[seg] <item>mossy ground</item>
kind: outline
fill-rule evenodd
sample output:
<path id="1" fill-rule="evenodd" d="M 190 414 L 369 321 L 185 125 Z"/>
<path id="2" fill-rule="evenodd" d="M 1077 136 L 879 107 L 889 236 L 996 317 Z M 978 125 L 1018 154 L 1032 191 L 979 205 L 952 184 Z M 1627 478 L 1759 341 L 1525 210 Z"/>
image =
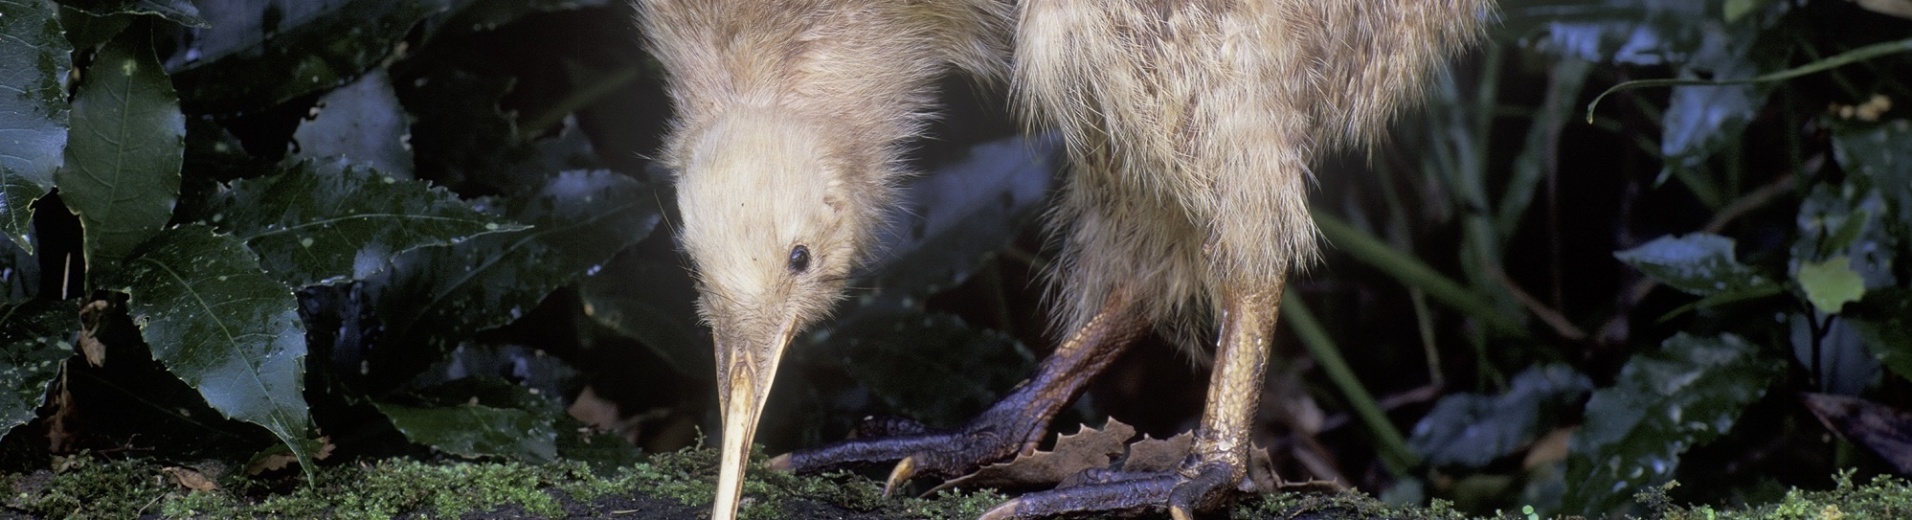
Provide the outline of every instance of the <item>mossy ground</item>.
<path id="1" fill-rule="evenodd" d="M 594 518 L 693 519 L 707 516 L 715 457 L 708 449 L 655 455 L 638 464 L 596 469 L 581 462 L 539 464 L 395 459 L 325 467 L 314 487 L 293 475 L 272 482 L 236 475 L 219 476 L 214 491 L 192 491 L 177 483 L 160 462 L 149 460 L 113 460 L 85 455 L 64 459 L 59 469 L 0 476 L 0 489 L 7 492 L 0 518 Z M 753 471 L 741 515 L 747 519 L 971 519 L 1006 497 L 992 492 L 954 493 L 927 498 L 883 498 L 879 481 L 846 472 L 802 477 L 770 471 Z M 1912 484 L 1900 479 L 1880 478 L 1858 485 L 1842 474 L 1834 491 L 1795 491 L 1779 502 L 1735 511 L 1709 506 L 1675 507 L 1658 488 L 1641 494 L 1640 500 L 1655 517 L 1680 520 L 1751 519 L 1851 520 L 1912 517 Z M 1432 507 L 1390 506 L 1361 493 L 1282 493 L 1240 503 L 1233 512 L 1235 518 L 1380 518 L 1456 520 L 1474 518 L 1437 501 Z M 1498 518 L 1539 520 L 1537 515 L 1512 511 Z"/>

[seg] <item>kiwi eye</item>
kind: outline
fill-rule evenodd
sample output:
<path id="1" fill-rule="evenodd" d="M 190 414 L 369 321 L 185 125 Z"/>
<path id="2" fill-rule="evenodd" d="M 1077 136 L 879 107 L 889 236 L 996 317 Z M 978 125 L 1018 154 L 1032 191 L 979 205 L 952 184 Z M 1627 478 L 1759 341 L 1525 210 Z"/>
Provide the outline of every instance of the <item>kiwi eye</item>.
<path id="1" fill-rule="evenodd" d="M 787 268 L 794 273 L 801 273 L 806 272 L 810 265 L 811 255 L 807 247 L 803 245 L 797 245 L 791 251 L 787 263 Z"/>

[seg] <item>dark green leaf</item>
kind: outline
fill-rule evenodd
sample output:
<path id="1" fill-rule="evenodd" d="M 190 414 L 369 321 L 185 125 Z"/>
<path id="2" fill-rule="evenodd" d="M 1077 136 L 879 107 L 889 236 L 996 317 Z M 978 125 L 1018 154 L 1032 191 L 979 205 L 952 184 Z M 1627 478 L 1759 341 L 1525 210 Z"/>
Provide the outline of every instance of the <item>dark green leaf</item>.
<path id="1" fill-rule="evenodd" d="M 840 365 L 841 369 L 885 402 L 891 412 L 906 414 L 927 424 L 959 424 L 985 409 L 1034 371 L 1034 357 L 1015 339 L 996 331 L 974 328 L 953 315 L 895 313 L 881 319 L 875 316 L 838 327 L 805 335 L 790 351 L 794 361 L 805 363 L 825 362 Z"/>
<path id="2" fill-rule="evenodd" d="M 1741 135 L 1775 85 L 1770 83 L 1715 86 L 1674 86 L 1662 123 L 1661 151 L 1666 165 L 1660 179 L 1682 171 L 1699 172 L 1713 154 L 1740 140 Z M 1748 57 L 1757 36 L 1756 27 L 1744 24 L 1736 24 L 1719 31 L 1707 32 L 1699 46 L 1681 65 L 1680 77 L 1694 79 L 1702 72 L 1713 78 L 1729 79 L 1750 78 L 1765 72 Z M 1685 178 L 1689 188 L 1710 206 L 1716 207 L 1724 202 L 1710 180 L 1699 177 Z"/>
<path id="3" fill-rule="evenodd" d="M 0 36 L 8 41 L 0 47 L 0 78 L 6 78 L 7 93 L 0 96 L 0 234 L 30 254 L 34 246 L 26 237 L 32 215 L 30 204 L 53 188 L 55 171 L 61 167 L 68 138 L 69 109 L 64 84 L 71 68 L 70 56 L 72 49 L 62 35 L 54 4 L 47 0 L 0 0 Z"/>
<path id="4" fill-rule="evenodd" d="M 40 289 L 41 279 L 41 270 L 38 258 L 17 246 L 11 241 L 0 241 L 0 303 L 8 303 L 26 300 L 35 296 Z M 32 240 L 34 236 L 29 227 L 28 240 Z"/>
<path id="5" fill-rule="evenodd" d="M 510 204 L 505 216 L 534 226 L 525 230 L 485 235 L 444 248 L 423 249 L 400 255 L 389 272 L 371 280 L 368 287 L 387 326 L 381 342 L 392 345 L 444 345 L 458 335 L 504 325 L 536 305 L 550 292 L 586 274 L 593 273 L 620 250 L 647 237 L 661 217 L 654 193 L 632 179 L 606 171 L 571 171 L 555 176 L 539 192 Z"/>
<path id="6" fill-rule="evenodd" d="M 451 0 L 451 7 L 447 15 L 437 17 L 429 27 L 428 38 L 434 38 L 446 33 L 474 32 L 494 29 L 529 14 L 575 10 L 600 7 L 610 4 L 609 0 Z"/>
<path id="7" fill-rule="evenodd" d="M 1835 257 L 1847 257 L 1849 271 L 1860 276 L 1866 291 L 1899 286 L 1894 269 L 1895 258 L 1903 239 L 1895 229 L 1906 229 L 1903 224 L 1894 224 L 1887 216 L 1892 213 L 1885 196 L 1886 186 L 1873 185 L 1867 177 L 1852 174 L 1840 183 L 1816 183 L 1800 205 L 1796 219 L 1798 234 L 1790 249 L 1789 267 L 1796 277 L 1801 276 L 1808 265 L 1824 263 Z"/>
<path id="8" fill-rule="evenodd" d="M 392 89 L 389 77 L 384 68 L 376 68 L 349 85 L 326 94 L 315 108 L 318 116 L 302 123 L 293 135 L 298 157 L 315 158 L 342 157 L 357 165 L 369 167 L 387 175 L 404 180 L 413 179 L 413 162 L 411 150 L 406 143 L 410 125 Z"/>
<path id="9" fill-rule="evenodd" d="M 1052 162 L 1059 143 L 1048 141 L 1033 142 L 1013 138 L 976 145 L 964 160 L 943 166 L 912 181 L 907 188 L 907 199 L 892 226 L 883 232 L 872 282 L 878 294 L 917 295 L 933 293 L 964 281 L 985 258 L 1007 246 L 1033 218 L 1048 194 L 1056 166 Z"/>
<path id="10" fill-rule="evenodd" d="M 124 30 L 136 19 L 138 15 L 124 14 L 97 15 L 62 5 L 60 12 L 60 22 L 66 33 L 67 40 L 75 49 L 90 49 L 108 42 Z"/>
<path id="11" fill-rule="evenodd" d="M 579 290 L 587 314 L 599 322 L 645 345 L 680 373 L 702 378 L 714 373 L 713 341 L 708 330 L 700 324 L 694 304 L 698 294 L 687 270 L 689 263 L 677 250 L 671 237 L 666 234 L 659 235 L 617 255 L 598 272 L 579 281 Z"/>
<path id="12" fill-rule="evenodd" d="M 1542 434 L 1558 426 L 1558 417 L 1551 416 L 1556 411 L 1574 406 L 1592 387 L 1591 380 L 1566 365 L 1551 364 L 1532 367 L 1515 376 L 1506 392 L 1497 396 L 1462 393 L 1445 396 L 1417 423 L 1407 443 L 1435 466 L 1482 467 L 1496 459 L 1516 452 L 1531 443 Z"/>
<path id="13" fill-rule="evenodd" d="M 1744 290 L 1769 283 L 1755 271 L 1737 261 L 1732 239 L 1713 234 L 1696 233 L 1683 236 L 1665 236 L 1633 249 L 1615 253 L 1616 258 L 1640 270 L 1652 278 L 1682 291 L 1701 296 Z"/>
<path id="14" fill-rule="evenodd" d="M 311 425 L 303 392 L 306 339 L 292 291 L 269 277 L 237 237 L 216 234 L 204 226 L 187 226 L 167 230 L 133 252 L 127 259 L 121 287 L 131 295 L 127 309 L 156 358 L 175 375 L 200 392 L 210 406 L 226 416 L 264 426 L 292 448 L 310 477 L 312 455 L 303 442 Z"/>
<path id="15" fill-rule="evenodd" d="M 540 420 L 528 411 L 469 404 L 446 407 L 417 407 L 385 403 L 374 404 L 410 440 L 450 454 L 466 457 L 501 456 L 540 462 L 553 460 L 556 456 L 556 433 L 550 421 Z"/>
<path id="16" fill-rule="evenodd" d="M 0 339 L 0 371 L 0 437 L 4 437 L 13 428 L 30 422 L 43 401 L 50 382 L 59 374 L 61 360 L 73 355 L 72 339 L 79 326 L 77 306 L 74 302 L 42 300 L 34 300 L 17 304 L 0 305 Z"/>
<path id="17" fill-rule="evenodd" d="M 1912 120 L 1896 119 L 1888 123 L 1868 128 L 1842 131 L 1834 135 L 1833 143 L 1839 165 L 1869 185 L 1879 189 L 1896 214 L 1896 220 L 1900 226 L 1912 226 L 1912 145 Z"/>
<path id="18" fill-rule="evenodd" d="M 524 229 L 475 210 L 452 194 L 422 181 L 396 179 L 379 171 L 336 160 L 291 162 L 281 174 L 235 181 L 211 202 L 213 223 L 247 242 L 269 272 L 292 287 L 364 279 L 388 267 L 393 257 L 416 248 L 453 243 L 483 234 Z"/>
<path id="19" fill-rule="evenodd" d="M 97 16 L 132 15 L 153 15 L 178 24 L 195 28 L 210 28 L 210 24 L 200 17 L 199 10 L 195 5 L 186 0 L 60 0 L 63 5 Z"/>
<path id="20" fill-rule="evenodd" d="M 1912 379 L 1912 292 L 1904 289 L 1890 289 L 1870 292 L 1859 303 L 1849 306 L 1846 314 L 1840 319 L 1857 331 L 1870 352 L 1888 369 L 1902 378 Z"/>
<path id="21" fill-rule="evenodd" d="M 278 2 L 259 0 L 208 0 L 205 11 L 213 28 L 202 32 L 191 48 L 170 64 L 186 110 L 193 113 L 228 113 L 274 105 L 299 96 L 342 85 L 381 62 L 419 21 L 446 8 L 445 0 L 335 0 L 300 2 Z"/>
<path id="22" fill-rule="evenodd" d="M 1572 437 L 1569 448 L 1566 508 L 1600 516 L 1615 511 L 1638 489 L 1666 482 L 1678 467 L 1681 455 L 1690 448 L 1710 441 L 1730 431 L 1744 407 L 1761 397 L 1783 366 L 1762 356 L 1754 346 L 1732 334 L 1710 339 L 1682 334 L 1667 339 L 1657 351 L 1638 354 L 1623 367 L 1613 387 L 1595 390 L 1585 410 L 1585 425 Z"/>
<path id="23" fill-rule="evenodd" d="M 136 29 L 125 32 L 101 49 L 74 99 L 72 111 L 72 136 L 66 151 L 66 166 L 54 176 L 63 201 L 82 218 L 88 271 L 111 267 L 137 245 L 156 234 L 170 218 L 180 189 L 180 169 L 183 158 L 184 120 L 170 82 L 154 56 L 149 31 Z"/>

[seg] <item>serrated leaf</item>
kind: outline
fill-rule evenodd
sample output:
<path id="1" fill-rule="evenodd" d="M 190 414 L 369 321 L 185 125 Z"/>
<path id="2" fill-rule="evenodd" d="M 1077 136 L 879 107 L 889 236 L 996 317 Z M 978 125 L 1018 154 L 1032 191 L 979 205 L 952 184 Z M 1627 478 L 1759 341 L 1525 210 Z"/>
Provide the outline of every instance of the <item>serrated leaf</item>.
<path id="1" fill-rule="evenodd" d="M 1053 448 L 1047 451 L 1038 450 L 1019 455 L 1012 460 L 983 466 L 973 473 L 946 482 L 932 489 L 929 493 L 947 489 L 970 489 L 977 488 L 1018 489 L 1054 485 L 1084 470 L 1107 468 L 1115 457 L 1124 453 L 1125 443 L 1135 435 L 1134 428 L 1111 417 L 1102 429 L 1081 425 L 1076 433 L 1059 435 Z"/>
<path id="2" fill-rule="evenodd" d="M 1734 250 L 1734 241 L 1727 237 L 1704 233 L 1696 233 L 1683 236 L 1664 236 L 1632 249 L 1615 253 L 1616 258 L 1636 268 L 1656 280 L 1690 294 L 1704 296 L 1747 289 L 1769 283 L 1753 269 L 1738 262 Z"/>
<path id="3" fill-rule="evenodd" d="M 1866 290 L 1864 279 L 1850 267 L 1850 259 L 1842 255 L 1833 257 L 1819 262 L 1802 263 L 1795 278 L 1806 294 L 1807 299 L 1820 312 L 1828 314 L 1837 314 L 1846 303 L 1857 301 L 1864 296 Z"/>
<path id="4" fill-rule="evenodd" d="M 192 113 L 226 113 L 266 107 L 303 95 L 343 85 L 385 59 L 416 23 L 446 8 L 445 0 L 333 0 L 290 2 L 267 0 L 202 0 L 211 28 L 199 33 L 188 50 L 178 53 L 169 64 L 186 110 Z"/>
<path id="5" fill-rule="evenodd" d="M 620 250 L 647 237 L 661 218 L 653 192 L 630 178 L 607 171 L 571 171 L 552 178 L 539 192 L 512 202 L 504 215 L 533 228 L 480 236 L 446 248 L 423 249 L 400 255 L 389 273 L 372 278 L 368 287 L 387 326 L 381 344 L 442 346 L 459 335 L 507 324 L 542 300 L 550 292 L 596 270 Z"/>
<path id="6" fill-rule="evenodd" d="M 549 421 L 541 421 L 531 413 L 521 410 L 469 404 L 446 407 L 417 407 L 386 403 L 373 403 L 410 440 L 450 454 L 466 457 L 501 456 L 536 462 L 550 461 L 556 458 L 556 433 Z"/>
<path id="7" fill-rule="evenodd" d="M 1444 397 L 1414 426 L 1408 445 L 1436 466 L 1482 467 L 1499 458 L 1513 454 L 1557 426 L 1558 417 L 1549 417 L 1554 411 L 1571 407 L 1592 388 L 1591 380 L 1566 365 L 1550 364 L 1531 367 L 1515 376 L 1505 393 L 1492 396 L 1467 393 L 1458 393 Z"/>
<path id="8" fill-rule="evenodd" d="M 322 97 L 314 108 L 317 117 L 302 122 L 293 135 L 297 156 L 314 159 L 342 157 L 355 164 L 368 167 L 396 178 L 408 180 L 413 178 L 413 159 L 411 150 L 405 142 L 409 133 L 409 122 L 392 89 L 389 76 L 384 68 L 375 68 L 359 79 Z"/>
<path id="9" fill-rule="evenodd" d="M 6 78 L 8 94 L 0 95 L 0 234 L 30 254 L 34 245 L 26 238 L 32 215 L 30 204 L 48 192 L 54 185 L 54 173 L 63 163 L 68 134 L 69 109 L 64 83 L 72 66 L 70 59 L 72 49 L 62 34 L 55 4 L 48 0 L 0 0 L 0 32 L 8 41 L 0 47 L 0 78 Z"/>
<path id="10" fill-rule="evenodd" d="M 131 295 L 127 309 L 158 362 L 201 394 L 212 408 L 229 417 L 264 426 L 295 451 L 310 479 L 314 466 L 306 442 L 311 423 L 303 396 L 305 332 L 297 312 L 297 302 L 291 290 L 268 276 L 238 237 L 215 234 L 211 228 L 196 225 L 169 229 L 130 254 L 118 285 Z"/>
<path id="11" fill-rule="evenodd" d="M 294 287 L 365 279 L 387 268 L 395 256 L 420 247 L 450 244 L 484 234 L 525 229 L 498 217 L 481 213 L 449 192 L 422 181 L 401 180 L 372 169 L 335 160 L 290 162 L 276 175 L 235 181 L 211 202 L 212 223 L 242 239 L 259 256 L 261 265 L 278 279 Z"/>
<path id="12" fill-rule="evenodd" d="M 0 438 L 4 436 L 14 428 L 30 422 L 45 398 L 48 386 L 60 372 L 60 361 L 73 355 L 71 339 L 79 327 L 77 307 L 74 302 L 33 300 L 18 304 L 0 305 L 0 339 L 0 371 Z"/>
<path id="13" fill-rule="evenodd" d="M 64 5 L 97 16 L 130 15 L 152 15 L 184 26 L 196 28 L 210 28 L 210 24 L 200 16 L 198 7 L 186 0 L 60 0 Z"/>
<path id="14" fill-rule="evenodd" d="M 1732 429 L 1744 407 L 1763 396 L 1771 380 L 1781 374 L 1783 367 L 1737 336 L 1697 337 L 1681 333 L 1663 342 L 1659 350 L 1636 355 L 1622 369 L 1613 386 L 1595 391 L 1586 406 L 1584 426 L 1570 439 L 1567 478 L 1566 510 L 1600 516 L 1612 512 L 1641 488 L 1666 482 L 1678 467 L 1681 455 L 1692 447 L 1707 443 Z"/>
<path id="15" fill-rule="evenodd" d="M 111 268 L 135 246 L 158 233 L 171 217 L 180 187 L 184 145 L 184 120 L 170 81 L 156 60 L 148 31 L 134 29 L 121 34 L 99 51 L 72 103 L 72 134 L 66 150 L 66 165 L 54 177 L 66 206 L 80 216 L 84 237 L 88 272 Z"/>

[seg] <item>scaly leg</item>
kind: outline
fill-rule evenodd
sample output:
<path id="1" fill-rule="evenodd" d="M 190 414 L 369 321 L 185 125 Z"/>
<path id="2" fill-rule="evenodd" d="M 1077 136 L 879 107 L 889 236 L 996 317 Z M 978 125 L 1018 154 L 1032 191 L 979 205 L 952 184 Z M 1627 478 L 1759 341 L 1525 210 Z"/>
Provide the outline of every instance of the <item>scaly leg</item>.
<path id="1" fill-rule="evenodd" d="M 1051 417 L 1079 396 L 1088 383 L 1148 330 L 1147 324 L 1134 310 L 1133 300 L 1123 291 L 1117 291 L 1085 326 L 1076 331 L 1045 360 L 1038 374 L 958 430 L 936 431 L 902 420 L 870 422 L 858 430 L 875 429 L 874 438 L 863 436 L 824 447 L 782 455 L 769 462 L 771 468 L 801 472 L 810 472 L 899 460 L 886 486 L 886 493 L 917 476 L 949 479 L 970 473 L 982 466 L 1034 450 L 1046 434 Z"/>
<path id="2" fill-rule="evenodd" d="M 1000 505 L 981 517 L 987 520 L 1041 518 L 1073 513 L 1122 512 L 1168 509 L 1177 520 L 1191 519 L 1196 511 L 1212 510 L 1225 504 L 1247 473 L 1251 426 L 1268 363 L 1270 338 L 1273 332 L 1283 288 L 1279 282 L 1272 287 L 1231 292 L 1224 297 L 1218 350 L 1201 425 L 1195 432 L 1188 459 L 1175 471 L 1156 473 L 1112 473 L 1101 476 L 1095 483 L 1026 495 Z"/>

